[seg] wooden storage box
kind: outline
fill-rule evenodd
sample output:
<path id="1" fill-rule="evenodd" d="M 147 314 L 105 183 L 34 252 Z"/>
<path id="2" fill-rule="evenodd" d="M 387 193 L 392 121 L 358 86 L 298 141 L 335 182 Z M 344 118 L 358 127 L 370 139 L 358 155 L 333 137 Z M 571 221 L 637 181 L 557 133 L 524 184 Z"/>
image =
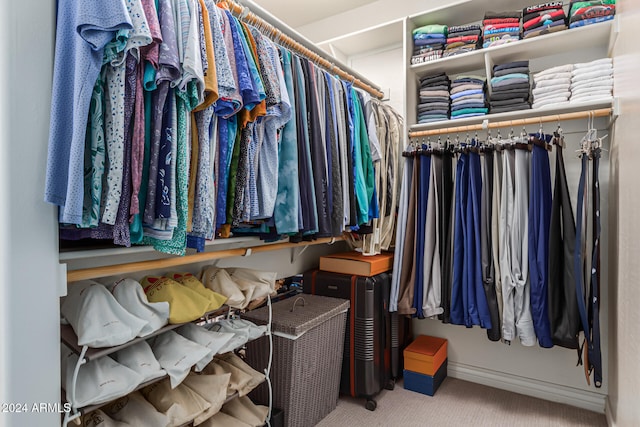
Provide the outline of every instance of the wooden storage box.
<path id="1" fill-rule="evenodd" d="M 447 340 L 442 338 L 420 335 L 408 346 L 405 349 L 403 353 L 404 359 L 404 370 L 431 376 L 434 376 L 438 370 L 447 358 Z"/>
<path id="2" fill-rule="evenodd" d="M 339 253 L 320 257 L 319 269 L 323 271 L 345 274 L 371 277 L 389 271 L 393 270 L 393 253 L 386 253 L 370 256 L 366 256 L 354 251 L 349 252 Z"/>

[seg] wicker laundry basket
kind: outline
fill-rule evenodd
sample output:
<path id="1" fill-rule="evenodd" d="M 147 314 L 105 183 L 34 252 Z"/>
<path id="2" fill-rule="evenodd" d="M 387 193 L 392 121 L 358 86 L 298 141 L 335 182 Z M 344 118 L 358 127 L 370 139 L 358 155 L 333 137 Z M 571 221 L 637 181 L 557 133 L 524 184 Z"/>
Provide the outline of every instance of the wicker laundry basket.
<path id="1" fill-rule="evenodd" d="M 313 426 L 335 409 L 339 395 L 346 317 L 350 302 L 346 300 L 305 294 L 272 304 L 273 359 L 270 377 L 273 389 L 273 406 L 284 410 L 285 427 L 306 427 Z M 260 372 L 266 367 L 269 356 L 269 337 L 264 337 L 247 344 L 247 362 Z M 266 324 L 269 316 L 267 306 L 247 313 L 242 317 L 259 325 Z M 250 394 L 253 400 L 268 405 L 268 388 L 264 383 Z"/>

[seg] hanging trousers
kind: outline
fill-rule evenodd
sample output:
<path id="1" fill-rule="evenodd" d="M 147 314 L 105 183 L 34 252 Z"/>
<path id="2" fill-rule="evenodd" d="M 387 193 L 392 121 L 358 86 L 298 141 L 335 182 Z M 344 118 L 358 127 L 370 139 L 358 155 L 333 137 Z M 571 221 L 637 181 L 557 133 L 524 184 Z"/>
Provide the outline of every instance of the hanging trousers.
<path id="1" fill-rule="evenodd" d="M 549 236 L 549 279 L 548 294 L 550 326 L 553 344 L 571 349 L 579 349 L 578 336 L 580 328 L 580 318 L 577 301 L 573 259 L 575 250 L 576 228 L 567 180 L 562 148 L 558 146 L 556 152 L 555 177 Z"/>
<path id="2" fill-rule="evenodd" d="M 481 220 L 482 180 L 480 155 L 476 152 L 470 152 L 469 157 L 469 183 L 468 200 L 466 208 L 466 227 L 462 229 L 465 231 L 465 256 L 466 264 L 464 270 L 466 279 L 465 287 L 467 291 L 467 311 L 466 326 L 480 325 L 484 329 L 492 329 L 491 317 L 483 284 L 482 265 L 481 232 L 482 227 Z"/>
<path id="3" fill-rule="evenodd" d="M 431 156 L 421 154 L 418 158 L 420 163 L 419 181 L 417 199 L 416 238 L 416 261 L 414 266 L 415 270 L 414 295 L 413 306 L 417 318 L 424 318 L 422 310 L 423 303 L 424 283 L 425 279 L 424 274 L 424 264 L 426 263 L 425 254 L 425 228 L 427 209 L 429 190 Z"/>
<path id="4" fill-rule="evenodd" d="M 442 165 L 440 179 L 438 182 L 438 195 L 439 219 L 438 223 L 440 251 L 441 257 L 441 306 L 443 311 L 439 318 L 445 323 L 450 323 L 450 312 L 452 285 L 453 249 L 453 200 L 454 196 L 453 167 L 453 155 L 450 151 L 445 151 L 442 156 Z"/>
<path id="5" fill-rule="evenodd" d="M 424 279 L 422 309 L 424 317 L 435 317 L 443 312 L 441 305 L 441 270 L 439 247 L 439 241 L 440 239 L 438 226 L 439 220 L 439 207 L 438 186 L 441 179 L 442 159 L 440 155 L 431 155 L 431 166 L 428 193 L 428 199 L 425 226 L 425 235 L 424 240 L 425 244 L 424 253 L 423 275 Z"/>
<path id="6" fill-rule="evenodd" d="M 413 172 L 413 159 L 403 157 L 402 160 L 404 162 L 401 189 L 398 205 L 397 230 L 396 234 L 393 272 L 391 280 L 391 288 L 389 308 L 389 312 L 397 312 L 400 288 L 400 280 L 404 273 L 403 267 L 403 263 L 405 248 L 405 240 L 407 236 L 407 223 L 409 203 L 409 194 L 411 190 L 410 186 Z"/>
<path id="7" fill-rule="evenodd" d="M 481 210 L 481 227 L 480 231 L 481 243 L 482 276 L 482 280 L 484 287 L 484 292 L 490 315 L 492 327 L 487 330 L 487 336 L 490 341 L 499 341 L 501 337 L 501 331 L 499 313 L 495 284 L 495 272 L 492 245 L 492 224 L 493 192 L 494 188 L 493 183 L 494 177 L 493 156 L 493 152 L 488 152 L 481 156 L 482 187 Z"/>
<path id="8" fill-rule="evenodd" d="M 576 291 L 579 311 L 584 333 L 587 358 L 584 362 L 585 366 L 585 372 L 588 382 L 590 373 L 593 370 L 595 387 L 599 388 L 602 384 L 602 367 L 600 341 L 599 306 L 599 279 L 600 259 L 599 250 L 601 226 L 600 220 L 599 166 L 600 149 L 592 150 L 593 162 L 593 180 L 592 184 L 593 198 L 593 249 L 591 263 L 590 285 L 587 292 L 584 288 L 583 269 L 585 255 L 582 245 L 583 208 L 586 203 L 586 175 L 588 171 L 588 160 L 586 155 L 582 155 L 582 168 L 578 190 L 577 211 L 577 220 L 576 249 L 574 259 L 574 272 L 576 279 Z"/>
<path id="9" fill-rule="evenodd" d="M 413 165 L 411 172 L 411 183 L 409 187 L 409 199 L 407 212 L 406 231 L 404 238 L 404 248 L 402 262 L 402 271 L 399 285 L 398 308 L 398 313 L 404 315 L 413 315 L 415 311 L 413 304 L 416 258 L 415 260 L 416 238 L 417 231 L 416 226 L 417 197 L 419 178 L 419 159 L 416 157 L 412 159 Z"/>
<path id="10" fill-rule="evenodd" d="M 494 273 L 493 273 L 496 298 L 497 302 L 498 316 L 500 328 L 500 336 L 502 336 L 503 308 L 502 285 L 502 280 L 500 266 L 500 256 L 504 249 L 499 233 L 499 222 L 501 207 L 500 202 L 501 198 L 502 178 L 502 151 L 494 150 L 493 167 L 493 180 L 492 203 L 491 228 L 491 248 L 492 252 Z"/>
<path id="11" fill-rule="evenodd" d="M 461 325 L 465 324 L 465 307 L 463 298 L 463 276 L 465 268 L 464 249 L 465 244 L 463 227 L 466 211 L 466 201 L 468 190 L 468 154 L 461 154 L 457 162 L 455 184 L 454 220 L 453 241 L 453 261 L 452 282 L 450 308 L 450 323 Z"/>
<path id="12" fill-rule="evenodd" d="M 548 304 L 548 271 L 549 249 L 549 233 L 552 199 L 550 169 L 548 153 L 545 149 L 534 144 L 531 159 L 531 174 L 529 208 L 529 228 L 528 232 L 529 248 L 529 259 L 531 303 L 532 316 L 535 330 L 539 345 L 544 348 L 549 348 L 553 346 L 550 327 Z"/>
<path id="13" fill-rule="evenodd" d="M 531 315 L 528 267 L 528 244 L 527 233 L 528 211 L 527 207 L 528 199 L 529 153 L 523 150 L 508 151 L 503 152 L 503 174 L 500 225 L 503 230 L 502 236 L 505 244 L 505 252 L 500 254 L 503 292 L 503 340 L 511 342 L 517 335 L 524 346 L 534 346 L 536 338 Z"/>

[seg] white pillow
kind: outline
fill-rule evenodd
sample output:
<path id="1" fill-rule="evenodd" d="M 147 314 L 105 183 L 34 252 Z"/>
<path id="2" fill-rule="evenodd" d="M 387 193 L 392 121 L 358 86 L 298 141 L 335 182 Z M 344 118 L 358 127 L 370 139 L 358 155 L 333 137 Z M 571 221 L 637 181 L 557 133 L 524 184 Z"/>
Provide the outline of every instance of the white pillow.
<path id="1" fill-rule="evenodd" d="M 203 271 L 202 278 L 203 284 L 208 288 L 227 297 L 226 304 L 234 308 L 244 308 L 248 303 L 245 299 L 245 295 L 238 287 L 226 270 L 213 267 L 209 267 Z"/>
<path id="2" fill-rule="evenodd" d="M 244 422 L 222 412 L 219 412 L 204 422 L 200 427 L 251 427 L 250 425 Z"/>
<path id="3" fill-rule="evenodd" d="M 241 347 L 247 343 L 247 337 L 243 335 L 238 335 L 233 332 L 223 328 L 223 326 L 218 323 L 204 325 L 208 330 L 219 333 L 228 333 L 232 334 L 232 338 L 221 348 L 219 349 L 218 353 L 220 354 L 235 350 Z"/>
<path id="4" fill-rule="evenodd" d="M 70 286 L 61 306 L 61 313 L 73 328 L 78 338 L 78 344 L 82 346 L 86 345 L 92 347 L 109 347 L 119 345 L 129 341 L 137 336 L 143 328 L 147 325 L 147 321 L 139 318 L 128 312 L 118 303 L 114 297 L 102 284 L 92 281 L 87 281 Z"/>
<path id="5" fill-rule="evenodd" d="M 166 371 L 162 369 L 151 348 L 145 340 L 116 352 L 113 357 L 116 361 L 133 370 L 142 376 L 144 382 L 145 382 L 168 375 Z"/>
<path id="6" fill-rule="evenodd" d="M 237 319 L 223 319 L 217 322 L 220 326 L 220 331 L 225 332 L 232 332 L 238 335 L 244 336 L 249 341 L 259 338 L 265 333 L 267 329 L 266 325 L 259 326 L 245 319 L 235 318 Z"/>
<path id="7" fill-rule="evenodd" d="M 171 427 L 181 426 L 191 421 L 203 413 L 210 408 L 210 403 L 205 400 L 195 392 L 188 387 L 182 384 L 175 388 L 172 388 L 169 381 L 165 380 L 151 385 L 141 390 L 144 397 L 160 412 L 167 416 L 170 421 L 168 425 Z"/>
<path id="8" fill-rule="evenodd" d="M 119 303 L 128 311 L 132 314 L 148 322 L 148 324 L 140 331 L 139 336 L 144 337 L 160 329 L 168 323 L 170 308 L 169 303 L 164 301 L 152 303 L 149 302 L 140 283 L 132 279 L 126 278 L 115 283 L 111 289 L 111 292 Z"/>
<path id="9" fill-rule="evenodd" d="M 71 392 L 73 384 L 73 373 L 79 357 L 63 344 L 61 348 L 64 379 L 62 383 L 70 403 L 75 407 L 82 407 L 92 404 L 104 403 L 127 394 L 134 390 L 144 379 L 137 373 L 107 356 L 91 361 L 80 366 L 75 389 L 75 396 L 72 400 Z"/>
<path id="10" fill-rule="evenodd" d="M 227 390 L 231 375 L 230 373 L 218 375 L 196 374 L 192 373 L 184 380 L 183 384 L 198 394 L 204 399 L 210 403 L 210 408 L 197 417 L 194 421 L 194 426 L 197 426 L 218 412 L 219 412 L 227 397 Z"/>
<path id="11" fill-rule="evenodd" d="M 245 268 L 227 268 L 227 270 L 233 280 L 237 283 L 241 281 L 249 282 L 254 284 L 255 288 L 253 293 L 252 300 L 259 299 L 275 293 L 275 284 L 277 276 L 277 273 L 273 272 L 266 272 Z"/>
<path id="12" fill-rule="evenodd" d="M 168 331 L 158 336 L 150 339 L 153 352 L 162 368 L 166 369 L 171 381 L 171 387 L 174 388 L 182 382 L 194 365 L 208 355 L 210 350 L 177 334 L 173 331 Z"/>
<path id="13" fill-rule="evenodd" d="M 136 391 L 120 399 L 106 407 L 104 411 L 115 420 L 120 421 L 132 426 L 141 427 L 165 427 L 169 425 L 169 418 L 165 415 L 157 411 L 154 406 L 145 399 L 140 392 Z"/>
<path id="14" fill-rule="evenodd" d="M 208 330 L 203 327 L 191 323 L 180 327 L 177 331 L 180 335 L 209 349 L 210 353 L 197 363 L 195 367 L 195 372 L 200 372 L 213 358 L 235 335 L 231 333 L 217 332 Z"/>
<path id="15" fill-rule="evenodd" d="M 99 409 L 87 414 L 82 417 L 82 427 L 124 427 L 135 426 L 135 424 L 131 424 L 115 420 L 108 416 L 106 413 Z"/>
<path id="16" fill-rule="evenodd" d="M 244 396 L 232 400 L 222 408 L 222 412 L 232 416 L 248 424 L 253 427 L 260 427 L 264 425 L 268 414 L 268 407 L 261 405 L 255 405 L 248 397 Z"/>

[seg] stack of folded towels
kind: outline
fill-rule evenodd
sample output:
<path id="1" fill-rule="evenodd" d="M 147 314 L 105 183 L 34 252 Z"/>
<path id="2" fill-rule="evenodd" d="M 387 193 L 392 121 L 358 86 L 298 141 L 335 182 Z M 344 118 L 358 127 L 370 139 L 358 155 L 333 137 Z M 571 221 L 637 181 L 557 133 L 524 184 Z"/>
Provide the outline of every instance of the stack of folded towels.
<path id="1" fill-rule="evenodd" d="M 467 25 L 449 27 L 446 47 L 442 57 L 447 57 L 476 50 L 480 44 L 482 31 L 481 26 L 477 24 L 471 24 Z"/>
<path id="2" fill-rule="evenodd" d="M 521 11 L 513 11 L 509 12 L 486 12 L 483 22 L 484 29 L 483 36 L 484 41 L 483 46 L 485 48 L 495 46 L 520 40 L 521 32 L 521 19 L 522 15 Z"/>
<path id="3" fill-rule="evenodd" d="M 570 89 L 571 85 L 573 65 L 568 64 L 547 69 L 533 75 L 534 86 L 532 91 L 533 97 L 533 103 L 532 108 L 537 109 L 547 107 L 557 107 L 567 103 L 571 95 Z"/>
<path id="4" fill-rule="evenodd" d="M 597 100 L 608 100 L 612 98 L 613 82 L 613 64 L 611 58 L 605 58 L 587 63 L 581 63 L 573 65 L 573 70 L 571 74 L 571 93 L 570 102 L 591 102 Z"/>
<path id="5" fill-rule="evenodd" d="M 566 16 L 563 7 L 563 1 L 556 1 L 530 6 L 523 9 L 523 39 L 534 37 L 567 29 L 566 22 Z"/>
<path id="6" fill-rule="evenodd" d="M 530 109 L 529 98 L 529 60 L 517 61 L 504 64 L 495 65 L 493 69 L 493 77 L 491 80 L 491 92 L 490 101 L 491 113 L 496 113 L 507 112 L 526 109 Z"/>
<path id="7" fill-rule="evenodd" d="M 435 24 L 420 27 L 413 30 L 414 48 L 411 64 L 418 64 L 435 60 L 441 58 L 447 38 L 447 26 Z"/>
<path id="8" fill-rule="evenodd" d="M 450 80 L 445 73 L 438 74 L 425 77 L 421 81 L 419 97 L 420 101 L 417 107 L 417 115 L 418 123 L 429 123 L 439 121 L 448 120 L 449 116 L 449 108 L 450 104 L 449 99 Z"/>
<path id="9" fill-rule="evenodd" d="M 570 3 L 569 16 L 569 24 L 570 28 L 580 27 L 606 21 L 613 19 L 615 14 L 616 4 L 616 0 L 603 0 L 599 1 L 573 1 Z"/>
<path id="10" fill-rule="evenodd" d="M 451 118 L 454 119 L 486 115 L 488 111 L 485 101 L 485 89 L 486 79 L 480 76 L 462 75 L 455 78 L 451 86 Z"/>

